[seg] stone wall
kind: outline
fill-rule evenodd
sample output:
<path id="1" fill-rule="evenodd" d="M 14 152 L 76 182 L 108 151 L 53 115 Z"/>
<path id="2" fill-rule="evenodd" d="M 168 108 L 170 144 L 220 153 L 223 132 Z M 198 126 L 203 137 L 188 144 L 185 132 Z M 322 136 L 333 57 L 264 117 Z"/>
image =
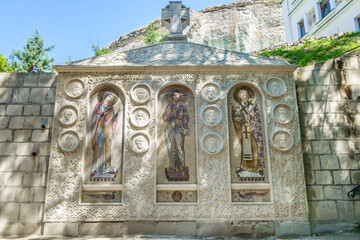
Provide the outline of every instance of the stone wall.
<path id="1" fill-rule="evenodd" d="M 279 0 L 243 0 L 224 5 L 211 6 L 196 12 L 191 10 L 191 19 L 190 26 L 184 30 L 184 34 L 188 34 L 188 41 L 203 44 L 214 47 L 244 52 L 250 52 L 259 51 L 260 49 L 272 47 L 286 42 L 282 10 Z M 145 33 L 148 26 L 144 26 L 120 37 L 104 48 L 128 50 L 147 45 L 144 43 Z M 161 27 L 160 19 L 156 19 L 155 24 L 162 33 L 168 33 L 167 29 Z"/>
<path id="2" fill-rule="evenodd" d="M 0 73 L 0 235 L 38 235 L 42 233 L 43 212 L 44 208 L 50 142 L 54 107 L 56 74 L 47 73 L 33 74 L 17 73 Z M 36 153 L 36 157 L 31 155 L 32 151 Z"/>
<path id="3" fill-rule="evenodd" d="M 325 231 L 332 231 L 349 226 L 353 223 L 360 220 L 360 195 L 358 191 L 354 199 L 347 197 L 348 192 L 360 184 L 360 172 L 359 168 L 360 154 L 360 81 L 359 53 L 331 60 L 320 64 L 299 68 L 295 73 L 295 77 L 297 88 L 304 161 L 310 217 L 313 233 Z"/>

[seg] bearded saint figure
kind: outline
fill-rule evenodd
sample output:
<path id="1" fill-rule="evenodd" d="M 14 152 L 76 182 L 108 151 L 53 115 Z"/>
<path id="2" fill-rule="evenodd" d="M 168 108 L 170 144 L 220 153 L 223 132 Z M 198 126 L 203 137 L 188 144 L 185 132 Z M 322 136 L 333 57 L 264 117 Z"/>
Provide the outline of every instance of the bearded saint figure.
<path id="1" fill-rule="evenodd" d="M 184 102 L 180 100 L 181 92 L 175 89 L 172 93 L 172 101 L 167 106 L 164 112 L 162 117 L 164 122 L 166 123 L 165 128 L 165 139 L 168 151 L 169 160 L 170 164 L 169 168 L 166 168 L 165 171 L 168 180 L 186 180 L 189 178 L 187 166 L 186 168 L 185 163 L 185 148 L 184 150 L 185 136 L 190 134 L 190 130 L 187 126 L 189 119 L 187 108 Z"/>
<path id="2" fill-rule="evenodd" d="M 92 142 L 92 148 L 94 152 L 92 168 L 91 173 L 91 177 L 115 177 L 117 173 L 117 168 L 111 166 L 111 148 L 112 136 L 116 127 L 118 119 L 118 113 L 114 114 L 114 109 L 112 103 L 116 97 L 111 91 L 106 91 L 103 95 L 101 100 L 96 106 L 93 112 L 91 120 Z"/>
<path id="3" fill-rule="evenodd" d="M 241 89 L 238 93 L 238 105 L 232 107 L 232 116 L 233 122 L 238 139 L 241 146 L 241 151 L 240 168 L 237 168 L 236 170 L 238 177 L 242 177 L 242 172 L 246 172 L 257 173 L 261 175 L 259 176 L 264 176 L 264 161 L 263 144 L 262 129 L 261 120 L 258 106 L 254 100 L 249 98 L 249 92 L 245 89 Z"/>

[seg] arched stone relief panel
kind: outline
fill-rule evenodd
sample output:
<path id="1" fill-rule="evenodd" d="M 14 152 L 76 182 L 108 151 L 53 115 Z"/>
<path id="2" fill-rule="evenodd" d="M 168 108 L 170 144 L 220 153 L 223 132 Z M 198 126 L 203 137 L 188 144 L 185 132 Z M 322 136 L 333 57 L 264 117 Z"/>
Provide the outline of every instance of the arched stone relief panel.
<path id="1" fill-rule="evenodd" d="M 266 147 L 265 124 L 264 113 L 263 109 L 264 107 L 262 95 L 261 95 L 259 90 L 253 86 L 245 83 L 246 84 L 238 84 L 232 87 L 228 93 L 227 99 L 228 107 L 228 115 L 230 163 L 230 167 L 231 183 L 244 183 L 269 182 Z"/>
<path id="2" fill-rule="evenodd" d="M 85 181 L 83 182 L 86 184 L 113 183 L 118 184 L 122 182 L 122 163 L 124 152 L 123 136 L 124 129 L 125 99 L 123 94 L 119 87 L 114 84 L 99 84 L 89 95 L 87 110 L 88 111 L 85 131 L 86 141 L 84 152 L 84 156 L 83 173 Z"/>
<path id="3" fill-rule="evenodd" d="M 197 183 L 196 162 L 197 157 L 196 152 L 196 126 L 195 101 L 194 92 L 187 86 L 180 84 L 171 84 L 164 87 L 159 91 L 157 101 L 156 119 L 157 123 L 156 148 L 157 171 L 156 180 L 157 184 L 175 184 L 180 183 Z"/>

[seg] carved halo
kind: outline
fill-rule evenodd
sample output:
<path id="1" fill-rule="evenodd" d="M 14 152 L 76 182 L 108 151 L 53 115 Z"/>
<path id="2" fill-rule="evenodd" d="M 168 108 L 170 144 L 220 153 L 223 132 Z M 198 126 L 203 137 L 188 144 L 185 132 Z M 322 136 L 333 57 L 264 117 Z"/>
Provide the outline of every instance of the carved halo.
<path id="1" fill-rule="evenodd" d="M 264 86 L 265 92 L 272 97 L 281 97 L 286 93 L 287 89 L 285 84 L 283 80 L 277 77 L 273 77 L 265 81 Z"/>
<path id="2" fill-rule="evenodd" d="M 130 138 L 129 144 L 132 151 L 139 154 L 147 152 L 150 146 L 150 140 L 148 136 L 148 135 L 143 132 L 140 132 L 133 134 Z"/>
<path id="3" fill-rule="evenodd" d="M 78 117 L 78 109 L 76 106 L 72 105 L 63 105 L 59 111 L 58 116 L 58 118 L 59 122 L 64 126 L 69 126 L 73 124 L 77 121 Z"/>
<path id="4" fill-rule="evenodd" d="M 68 152 L 73 151 L 79 146 L 80 140 L 78 133 L 72 130 L 67 130 L 60 134 L 58 141 L 59 146 L 63 151 Z"/>
<path id="5" fill-rule="evenodd" d="M 150 120 L 150 113 L 146 108 L 142 107 L 138 107 L 133 110 L 130 116 L 130 121 L 133 126 L 140 128 L 146 127 L 149 124 Z M 138 119 L 141 117 L 143 119 Z"/>
<path id="6" fill-rule="evenodd" d="M 219 99 L 220 95 L 220 89 L 219 85 L 213 82 L 205 84 L 201 90 L 201 95 L 202 99 L 210 103 L 214 103 L 215 102 Z M 210 92 L 209 90 L 210 88 Z"/>
<path id="7" fill-rule="evenodd" d="M 272 145 L 279 151 L 285 152 L 291 149 L 294 143 L 294 141 L 291 133 L 287 130 L 280 130 L 275 132 L 274 132 L 271 138 Z"/>
<path id="8" fill-rule="evenodd" d="M 275 121 L 281 124 L 286 124 L 292 121 L 292 120 L 294 116 L 294 112 L 291 106 L 285 103 L 280 103 L 275 105 L 274 105 L 272 110 L 272 114 Z M 285 115 L 281 115 L 281 114 L 285 114 L 287 112 L 288 114 L 286 118 L 285 119 Z M 281 111 L 286 111 L 282 113 L 281 112 Z"/>
<path id="9" fill-rule="evenodd" d="M 223 140 L 221 136 L 218 134 L 213 132 L 206 135 L 202 138 L 202 146 L 205 151 L 210 154 L 216 154 L 220 152 L 222 150 L 223 146 Z"/>
<path id="10" fill-rule="evenodd" d="M 151 92 L 150 88 L 145 84 L 136 84 L 136 85 L 132 87 L 130 94 L 133 101 L 139 104 L 144 104 L 149 101 Z"/>
<path id="11" fill-rule="evenodd" d="M 218 106 L 214 105 L 210 105 L 203 108 L 201 114 L 202 120 L 204 123 L 205 124 L 209 126 L 214 126 L 218 125 L 221 121 L 223 116 L 222 117 L 222 112 L 220 108 Z M 215 119 L 209 120 L 209 116 L 207 116 L 207 113 L 208 115 L 211 110 L 215 116 Z"/>
<path id="12" fill-rule="evenodd" d="M 72 79 L 68 81 L 67 82 L 65 86 L 65 92 L 69 97 L 74 98 L 78 98 L 82 96 L 85 91 L 85 87 L 83 81 L 79 79 Z"/>

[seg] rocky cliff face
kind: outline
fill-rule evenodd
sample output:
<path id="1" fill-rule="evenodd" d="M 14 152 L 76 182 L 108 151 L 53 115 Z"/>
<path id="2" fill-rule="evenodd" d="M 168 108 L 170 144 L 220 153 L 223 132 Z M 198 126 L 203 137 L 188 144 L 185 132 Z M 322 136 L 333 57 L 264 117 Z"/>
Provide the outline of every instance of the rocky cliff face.
<path id="1" fill-rule="evenodd" d="M 230 4 L 211 6 L 197 12 L 192 11 L 190 26 L 185 29 L 184 33 L 188 35 L 188 41 L 225 49 L 243 52 L 253 52 L 261 49 L 275 46 L 286 42 L 284 29 L 282 9 L 279 0 L 244 0 L 234 2 Z M 146 26 L 129 33 L 110 43 L 106 48 L 127 50 L 146 45 L 144 41 Z M 163 33 L 168 31 L 161 27 L 160 19 L 156 19 L 155 24 Z"/>

